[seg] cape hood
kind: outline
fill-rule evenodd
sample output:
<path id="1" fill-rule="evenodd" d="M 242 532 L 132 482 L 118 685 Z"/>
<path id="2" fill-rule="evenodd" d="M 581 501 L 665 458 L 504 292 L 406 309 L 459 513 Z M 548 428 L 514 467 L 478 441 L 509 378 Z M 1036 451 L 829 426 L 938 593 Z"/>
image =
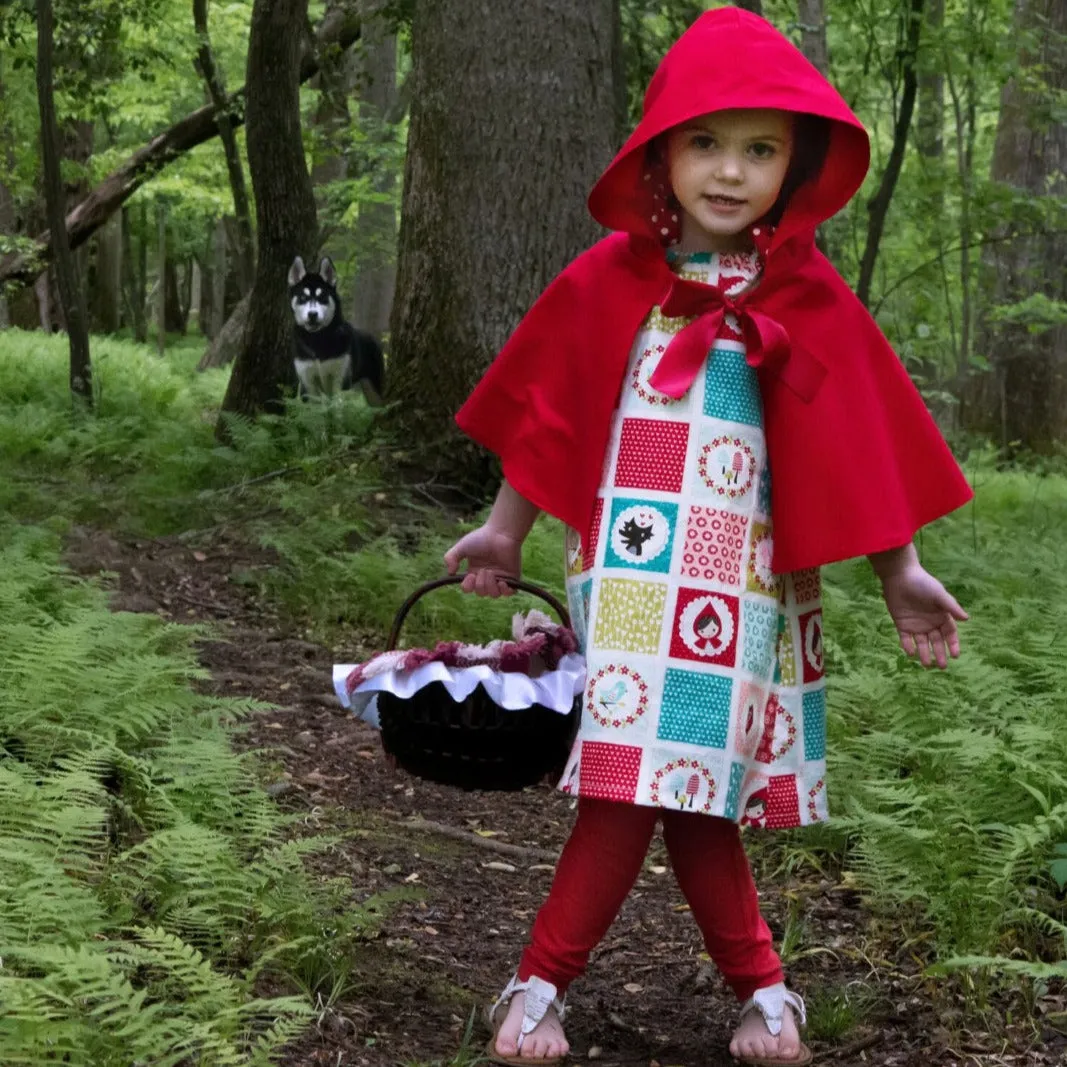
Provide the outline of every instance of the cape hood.
<path id="1" fill-rule="evenodd" d="M 901 546 L 922 526 L 968 501 L 971 490 L 900 361 L 868 313 L 815 245 L 815 226 L 842 208 L 861 185 L 870 160 L 867 133 L 839 95 L 793 45 L 760 16 L 725 7 L 702 15 L 668 52 L 648 87 L 642 121 L 590 193 L 589 210 L 612 234 L 573 261 L 542 294 L 456 417 L 462 430 L 501 457 L 505 478 L 526 498 L 584 534 L 591 519 L 616 406 L 634 337 L 651 309 L 667 302 L 697 320 L 688 330 L 700 330 L 727 308 L 739 319 L 760 383 L 771 472 L 775 571 L 785 572 Z M 751 232 L 765 264 L 759 285 L 728 303 L 716 289 L 691 285 L 680 295 L 664 251 L 679 236 L 666 173 L 649 146 L 671 127 L 698 116 L 730 108 L 771 108 L 828 119 L 829 143 L 821 170 L 793 194 L 777 227 L 759 223 Z"/>

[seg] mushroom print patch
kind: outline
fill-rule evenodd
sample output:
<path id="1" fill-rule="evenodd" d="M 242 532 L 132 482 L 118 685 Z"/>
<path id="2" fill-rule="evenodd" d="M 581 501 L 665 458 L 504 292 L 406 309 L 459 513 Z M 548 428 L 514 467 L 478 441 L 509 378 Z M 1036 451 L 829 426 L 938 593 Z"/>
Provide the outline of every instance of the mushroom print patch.
<path id="1" fill-rule="evenodd" d="M 716 795 L 716 784 L 709 770 L 700 760 L 680 757 L 668 760 L 653 771 L 650 786 L 650 793 L 655 805 L 685 811 L 710 812 Z"/>
<path id="2" fill-rule="evenodd" d="M 706 495 L 729 503 L 735 508 L 743 502 L 749 502 L 755 481 L 757 466 L 757 449 L 751 440 L 740 434 L 711 434 L 701 441 L 697 458 L 698 482 L 698 491 Z"/>

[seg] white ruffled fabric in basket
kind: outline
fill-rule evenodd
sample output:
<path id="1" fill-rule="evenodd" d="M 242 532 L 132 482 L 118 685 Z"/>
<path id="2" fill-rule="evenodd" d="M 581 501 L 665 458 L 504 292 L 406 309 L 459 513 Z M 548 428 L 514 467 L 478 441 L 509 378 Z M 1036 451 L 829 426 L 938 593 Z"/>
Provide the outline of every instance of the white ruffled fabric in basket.
<path id="1" fill-rule="evenodd" d="M 346 690 L 346 680 L 356 665 L 333 665 L 333 680 L 336 693 L 342 705 L 373 726 L 378 727 L 377 692 L 387 691 L 405 699 L 432 682 L 441 682 L 456 702 L 462 701 L 480 684 L 495 703 L 506 710 L 521 710 L 538 703 L 563 715 L 570 711 L 575 697 L 584 691 L 586 672 L 585 658 L 575 652 L 562 657 L 556 669 L 534 678 L 519 672 L 502 672 L 485 665 L 457 668 L 434 660 L 410 671 L 390 671 L 367 678 L 349 695 Z"/>

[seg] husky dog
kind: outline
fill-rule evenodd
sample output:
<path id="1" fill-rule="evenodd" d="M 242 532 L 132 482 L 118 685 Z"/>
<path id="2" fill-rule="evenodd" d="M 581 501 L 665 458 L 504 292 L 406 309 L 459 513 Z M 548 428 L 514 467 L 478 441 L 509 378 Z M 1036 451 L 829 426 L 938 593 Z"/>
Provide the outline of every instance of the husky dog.
<path id="1" fill-rule="evenodd" d="M 297 255 L 288 273 L 291 306 L 294 314 L 293 357 L 301 397 L 329 396 L 352 387 L 358 382 L 368 403 L 376 406 L 382 403 L 384 365 L 381 348 L 373 336 L 352 326 L 344 319 L 336 287 L 337 278 L 334 266 L 329 257 L 322 257 L 318 273 L 308 272 L 301 257 Z"/>

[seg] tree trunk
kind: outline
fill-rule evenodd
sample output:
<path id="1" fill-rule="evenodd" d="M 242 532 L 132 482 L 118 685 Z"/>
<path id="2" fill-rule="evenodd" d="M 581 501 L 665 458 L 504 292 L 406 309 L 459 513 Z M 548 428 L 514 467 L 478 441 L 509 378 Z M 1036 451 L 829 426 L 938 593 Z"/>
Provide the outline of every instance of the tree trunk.
<path id="1" fill-rule="evenodd" d="M 15 138 L 5 113 L 5 99 L 3 57 L 0 53 L 0 145 L 4 146 L 2 150 L 4 169 L 7 173 L 13 173 L 15 164 L 14 149 Z M 5 183 L 0 180 L 0 239 L 17 234 L 18 227 L 13 194 Z M 11 324 L 10 308 L 5 294 L 0 287 L 0 329 L 8 328 Z"/>
<path id="2" fill-rule="evenodd" d="M 166 346 L 167 314 L 166 276 L 168 263 L 166 233 L 166 213 L 162 203 L 157 201 L 156 208 L 157 236 L 157 291 L 156 296 L 157 332 L 157 349 L 160 357 L 164 356 Z"/>
<path id="3" fill-rule="evenodd" d="M 59 149 L 60 139 L 54 104 L 53 85 L 53 44 L 54 26 L 51 0 L 37 0 L 37 70 L 36 74 L 45 193 L 50 227 L 58 236 L 55 245 L 55 270 L 66 322 L 70 348 L 70 389 L 76 400 L 92 407 L 92 389 L 89 341 L 83 297 L 64 226 L 65 202 Z"/>
<path id="4" fill-rule="evenodd" d="M 487 490 L 489 466 L 459 437 L 452 416 L 529 307 L 555 274 L 600 235 L 584 205 L 591 185 L 612 156 L 616 132 L 613 76 L 614 0 L 530 0 L 522 5 L 486 4 L 473 0 L 417 0 L 413 25 L 413 90 L 392 332 L 389 393 L 392 427 L 401 441 L 418 444 L 423 469 L 441 469 L 481 491 Z"/>
<path id="5" fill-rule="evenodd" d="M 188 314 L 188 299 L 184 292 L 187 285 L 188 273 L 182 274 L 179 269 L 180 263 L 172 255 L 167 258 L 164 271 L 165 321 L 167 332 L 183 335 L 187 332 Z"/>
<path id="6" fill-rule="evenodd" d="M 219 131 L 213 105 L 207 105 L 174 124 L 136 152 L 99 184 L 66 217 L 66 228 L 71 248 L 77 247 L 90 237 L 133 193 L 174 159 L 217 135 Z M 13 284 L 32 285 L 36 279 L 41 261 L 49 262 L 53 255 L 50 230 L 37 236 L 38 245 L 32 257 L 16 254 L 0 258 L 0 285 Z M 333 21 L 325 18 L 316 35 L 318 51 L 328 47 L 347 48 L 360 37 L 359 21 L 346 9 L 338 12 Z M 304 51 L 301 37 L 300 82 L 305 82 L 315 74 L 318 68 L 317 60 L 310 50 Z M 241 88 L 230 97 L 233 125 L 242 124 L 245 88 Z"/>
<path id="7" fill-rule="evenodd" d="M 391 167 L 380 164 L 374 182 L 374 191 L 382 200 L 361 205 L 355 228 L 354 238 L 359 264 L 353 287 L 353 323 L 380 338 L 388 330 L 396 282 L 396 212 L 393 202 L 396 180 Z M 395 131 L 388 121 L 397 105 L 397 41 L 386 20 L 377 11 L 383 6 L 381 0 L 362 0 L 364 70 L 359 84 L 361 122 L 372 130 L 379 139 L 394 138 Z"/>
<path id="8" fill-rule="evenodd" d="M 229 268 L 228 249 L 225 226 L 222 220 L 217 220 L 213 235 L 213 284 L 211 300 L 213 312 L 211 336 L 215 338 L 220 334 L 227 320 L 226 309 L 226 281 Z"/>
<path id="9" fill-rule="evenodd" d="M 4 183 L 0 181 L 0 239 L 15 235 L 17 230 L 17 220 L 15 214 L 13 197 L 9 189 Z M 8 328 L 11 324 L 10 312 L 7 299 L 2 289 L 0 289 L 0 329 Z M 0 84 L 0 115 L 3 107 L 2 84 Z M 0 134 L 6 133 L 0 128 Z"/>
<path id="10" fill-rule="evenodd" d="M 295 380 L 291 356 L 292 315 L 287 294 L 287 272 L 295 254 L 308 253 L 315 238 L 316 218 L 313 190 L 304 157 L 299 102 L 301 30 L 306 20 L 308 0 L 254 0 L 247 65 L 247 150 L 257 210 L 258 251 L 256 276 L 249 303 L 249 321 L 221 409 L 250 416 L 266 411 L 282 411 L 283 387 Z M 220 419 L 216 432 L 225 439 L 225 423 Z"/>
<path id="11" fill-rule="evenodd" d="M 254 268 L 254 246 L 249 203 L 233 120 L 222 74 L 215 61 L 208 31 L 208 0 L 193 0 L 194 22 L 199 40 L 197 66 L 203 78 L 215 111 L 219 133 L 223 146 L 238 232 L 238 245 L 235 264 L 241 296 L 250 291 Z"/>
<path id="12" fill-rule="evenodd" d="M 824 6 L 823 0 L 797 0 L 798 21 L 801 32 L 801 50 L 805 56 L 825 77 L 829 77 L 829 59 Z"/>
<path id="13" fill-rule="evenodd" d="M 1034 198 L 1067 196 L 1067 122 L 1050 120 L 1050 103 L 1067 91 L 1067 5 L 1061 0 L 1016 0 L 1015 20 L 1019 73 L 1004 86 L 990 177 Z M 994 433 L 1008 456 L 1020 449 L 1046 454 L 1067 437 L 1067 324 L 1030 328 L 1025 322 L 997 323 L 987 320 L 981 326 L 980 347 L 993 365 L 964 414 L 968 427 Z M 988 294 L 982 302 L 987 310 L 1040 296 L 1052 301 L 1067 301 L 1067 239 L 1061 231 L 988 244 L 983 265 Z M 1007 222 L 994 236 L 1009 236 L 1013 225 Z M 1022 228 L 1031 229 L 1032 222 L 1022 221 Z"/>
<path id="14" fill-rule="evenodd" d="M 927 46 L 932 42 L 937 43 L 943 30 L 945 0 L 927 0 L 926 19 L 928 45 L 923 48 L 920 58 L 920 72 L 918 78 L 918 109 L 916 125 L 916 141 L 919 152 L 925 159 L 940 160 L 944 153 L 944 112 L 945 108 L 944 77 L 941 67 L 940 49 Z"/>
<path id="15" fill-rule="evenodd" d="M 242 348 L 245 330 L 248 324 L 250 295 L 241 299 L 225 322 L 218 330 L 197 366 L 198 371 L 225 366 L 234 361 Z"/>
<path id="16" fill-rule="evenodd" d="M 94 328 L 101 333 L 110 334 L 118 332 L 122 324 L 123 239 L 121 218 L 113 217 L 97 234 L 95 254 L 95 287 L 93 305 Z"/>
<path id="17" fill-rule="evenodd" d="M 869 204 L 868 230 L 856 288 L 857 295 L 865 306 L 869 306 L 871 288 L 881 239 L 890 204 L 903 163 L 918 89 L 917 62 L 925 0 L 909 0 L 906 12 L 905 43 L 899 58 L 902 81 L 900 107 L 894 129 L 893 145 L 876 194 Z"/>
<path id="18" fill-rule="evenodd" d="M 348 96 L 355 80 L 354 69 L 361 63 L 355 54 L 339 54 L 331 49 L 320 54 L 320 68 L 317 76 L 318 100 L 311 123 L 317 132 L 316 143 L 317 150 L 311 173 L 312 184 L 316 188 L 346 177 L 346 159 L 337 135 L 348 129 L 351 119 L 348 103 Z M 360 10 L 362 51 L 364 55 L 371 46 L 367 40 L 363 5 L 359 4 Z M 331 13 L 339 7 L 352 3 L 352 0 L 327 0 L 327 12 Z"/>

